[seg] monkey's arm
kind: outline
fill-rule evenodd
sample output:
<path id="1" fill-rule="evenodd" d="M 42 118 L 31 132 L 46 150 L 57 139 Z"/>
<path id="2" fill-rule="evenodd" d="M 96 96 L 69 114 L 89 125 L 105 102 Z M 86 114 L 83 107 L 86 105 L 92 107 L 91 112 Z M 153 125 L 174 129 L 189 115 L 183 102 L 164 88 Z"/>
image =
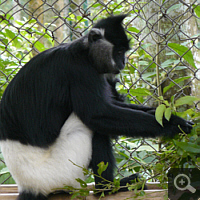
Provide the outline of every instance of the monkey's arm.
<path id="1" fill-rule="evenodd" d="M 192 127 L 187 121 L 179 117 L 173 115 L 170 120 L 171 121 L 164 120 L 164 128 L 156 121 L 155 116 L 150 113 L 139 110 L 131 109 L 119 106 L 113 104 L 111 98 L 109 101 L 109 94 L 105 86 L 105 82 L 103 82 L 100 76 L 88 69 L 87 72 L 82 69 L 80 73 L 76 74 L 76 80 L 78 76 L 80 82 L 74 81 L 70 88 L 71 93 L 71 97 L 73 100 L 73 110 L 77 115 L 91 130 L 99 132 L 103 134 L 120 135 L 125 135 L 135 137 L 152 137 L 165 135 L 172 136 L 180 132 L 179 125 L 185 133 L 189 133 L 191 131 Z"/>
<path id="2" fill-rule="evenodd" d="M 113 103 L 118 106 L 121 107 L 132 109 L 136 110 L 140 110 L 146 112 L 151 110 L 155 110 L 155 108 L 154 107 L 150 107 L 141 105 L 133 104 L 129 104 L 124 102 L 118 101 L 114 101 Z"/>
<path id="3" fill-rule="evenodd" d="M 137 110 L 140 110 L 146 112 L 151 110 L 155 110 L 155 108 L 141 105 L 126 103 L 125 101 L 125 97 L 124 95 L 119 93 L 116 88 L 116 83 L 119 82 L 120 82 L 114 75 L 108 74 L 110 75 L 106 75 L 106 79 L 108 83 L 110 86 L 112 94 L 112 100 L 113 104 L 118 106 L 121 107 Z"/>

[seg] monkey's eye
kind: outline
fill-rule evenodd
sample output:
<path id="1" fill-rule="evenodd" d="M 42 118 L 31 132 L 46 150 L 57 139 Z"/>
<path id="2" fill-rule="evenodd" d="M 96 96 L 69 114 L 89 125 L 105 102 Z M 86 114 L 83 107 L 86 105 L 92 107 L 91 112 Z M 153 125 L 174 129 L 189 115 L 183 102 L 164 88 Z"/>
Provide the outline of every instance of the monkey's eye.
<path id="1" fill-rule="evenodd" d="M 124 51 L 123 50 L 119 50 L 117 53 L 120 55 L 124 54 Z"/>
<path id="2" fill-rule="evenodd" d="M 119 47 L 121 48 L 118 48 L 117 53 L 119 55 L 121 55 L 125 53 L 126 51 L 127 50 L 123 47 Z"/>

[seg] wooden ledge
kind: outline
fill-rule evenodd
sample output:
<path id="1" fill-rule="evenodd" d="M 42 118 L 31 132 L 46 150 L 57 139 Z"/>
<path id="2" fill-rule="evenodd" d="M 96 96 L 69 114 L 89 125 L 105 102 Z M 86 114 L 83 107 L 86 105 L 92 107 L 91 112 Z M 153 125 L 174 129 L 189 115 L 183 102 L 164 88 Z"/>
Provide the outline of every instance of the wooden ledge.
<path id="1" fill-rule="evenodd" d="M 163 200 L 167 195 L 167 190 L 163 190 L 159 188 L 158 183 L 149 183 L 148 186 L 149 190 L 145 190 L 145 196 L 141 197 L 142 196 L 138 197 L 138 199 L 143 200 Z M 16 200 L 16 199 L 18 195 L 17 185 L 13 185 L 12 184 L 8 185 L 0 185 L 0 200 Z M 127 192 L 120 192 L 116 194 L 110 195 L 105 196 L 107 197 L 102 198 L 102 200 L 123 200 L 129 198 L 133 198 L 136 200 L 137 200 L 137 198 L 133 191 L 129 191 Z M 49 196 L 48 200 L 71 200 L 71 195 L 63 194 L 55 194 Z M 94 196 L 94 195 L 91 194 L 84 199 L 86 200 L 98 200 L 99 198 Z M 78 200 L 77 198 L 74 200 Z"/>

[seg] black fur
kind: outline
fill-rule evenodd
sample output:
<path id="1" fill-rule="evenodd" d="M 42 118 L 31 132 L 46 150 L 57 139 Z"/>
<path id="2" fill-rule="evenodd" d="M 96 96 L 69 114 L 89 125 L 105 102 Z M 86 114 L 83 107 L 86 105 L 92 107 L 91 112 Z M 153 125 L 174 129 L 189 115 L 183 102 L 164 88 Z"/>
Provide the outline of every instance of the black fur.
<path id="1" fill-rule="evenodd" d="M 38 194 L 36 195 L 30 192 L 22 192 L 22 194 L 21 192 L 17 198 L 17 200 L 46 200 L 49 199 L 45 196 L 41 194 Z"/>
<path id="2" fill-rule="evenodd" d="M 179 117 L 173 116 L 169 122 L 165 120 L 164 127 L 160 126 L 156 120 L 154 114 L 154 109 L 143 106 L 123 103 L 123 97 L 115 90 L 115 80 L 107 77 L 104 73 L 108 73 L 112 76 L 124 68 L 125 62 L 125 53 L 129 48 L 129 41 L 121 24 L 122 20 L 127 16 L 123 15 L 120 16 L 110 17 L 100 21 L 96 24 L 89 34 L 71 43 L 63 44 L 45 51 L 39 54 L 32 59 L 21 69 L 11 82 L 4 93 L 1 103 L 0 112 L 0 140 L 4 140 L 8 139 L 12 140 L 19 141 L 23 144 L 46 148 L 53 144 L 58 137 L 62 126 L 72 112 L 73 112 L 81 119 L 84 124 L 92 130 L 94 134 L 93 141 L 93 152 L 91 164 L 94 172 L 97 173 L 97 164 L 102 161 L 109 162 L 108 169 L 102 174 L 105 179 L 113 181 L 113 175 L 114 159 L 110 142 L 110 138 L 124 135 L 134 137 L 151 137 L 167 135 L 172 136 L 180 131 L 178 125 L 188 134 L 192 127 L 190 123 Z M 41 195 L 37 196 L 23 192 L 18 199 L 41 200 L 46 198 Z M 120 182 L 124 185 L 126 181 L 130 181 L 130 177 Z M 102 181 L 96 177 L 95 182 L 97 184 Z M 105 34 L 102 34 L 102 28 Z M 97 52 L 99 48 L 101 52 Z"/>
<path id="3" fill-rule="evenodd" d="M 104 135 L 102 138 L 102 135 L 98 133 L 95 133 L 93 137 L 92 154 L 91 166 L 93 170 L 94 174 L 96 174 L 98 175 L 97 171 L 98 169 L 97 165 L 101 162 L 103 161 L 106 165 L 108 161 L 108 166 L 106 171 L 102 173 L 102 177 L 104 177 L 109 181 L 113 181 L 113 174 L 115 166 L 115 160 L 112 150 L 111 140 L 109 135 Z M 102 188 L 102 185 L 98 185 L 98 183 L 104 183 L 108 184 L 108 182 L 102 181 L 102 179 L 98 177 L 95 177 L 96 188 Z"/>

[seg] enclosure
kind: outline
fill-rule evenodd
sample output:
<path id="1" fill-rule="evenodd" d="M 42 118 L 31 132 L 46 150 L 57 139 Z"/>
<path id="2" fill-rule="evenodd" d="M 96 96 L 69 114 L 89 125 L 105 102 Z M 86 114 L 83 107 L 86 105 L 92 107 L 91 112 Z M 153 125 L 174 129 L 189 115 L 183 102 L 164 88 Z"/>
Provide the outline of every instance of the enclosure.
<path id="1" fill-rule="evenodd" d="M 113 147 L 117 163 L 116 174 L 119 178 L 138 172 L 145 178 L 147 182 L 160 182 L 163 188 L 167 188 L 167 171 L 172 167 L 190 167 L 199 168 L 200 160 L 198 156 L 200 152 L 200 141 L 198 137 L 199 132 L 200 86 L 200 0 L 115 0 L 111 1 L 107 0 L 96 1 L 86 0 L 0 0 L 0 98 L 11 80 L 17 73 L 20 68 L 34 56 L 43 51 L 54 46 L 74 40 L 88 33 L 92 26 L 97 20 L 112 15 L 116 15 L 124 13 L 128 14 L 123 24 L 126 30 L 127 35 L 131 40 L 131 49 L 127 54 L 127 61 L 126 68 L 122 71 L 118 77 L 120 81 L 117 86 L 118 91 L 126 95 L 126 101 L 130 103 L 158 107 L 156 117 L 160 124 L 163 116 L 168 119 L 174 113 L 189 120 L 193 120 L 196 123 L 191 134 L 187 136 L 183 133 L 173 139 L 159 138 L 154 139 L 150 138 L 131 138 L 121 137 L 113 141 Z M 15 183 L 5 165 L 2 155 L 0 153 L 0 184 L 8 184 Z M 87 183 L 93 182 L 94 178 L 92 175 L 87 177 Z M 139 196 L 144 194 L 140 191 L 138 191 Z"/>

